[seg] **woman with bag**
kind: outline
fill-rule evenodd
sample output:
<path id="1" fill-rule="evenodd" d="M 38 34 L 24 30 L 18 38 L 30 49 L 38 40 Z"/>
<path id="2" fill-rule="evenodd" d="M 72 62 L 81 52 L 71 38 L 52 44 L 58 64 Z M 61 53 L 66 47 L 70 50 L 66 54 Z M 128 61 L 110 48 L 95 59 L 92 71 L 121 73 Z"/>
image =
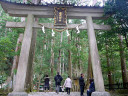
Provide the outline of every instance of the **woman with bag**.
<path id="1" fill-rule="evenodd" d="M 70 94 L 70 90 L 72 86 L 72 81 L 69 77 L 69 75 L 67 79 L 66 78 L 64 85 L 62 86 L 66 88 L 66 91 L 69 96 Z"/>

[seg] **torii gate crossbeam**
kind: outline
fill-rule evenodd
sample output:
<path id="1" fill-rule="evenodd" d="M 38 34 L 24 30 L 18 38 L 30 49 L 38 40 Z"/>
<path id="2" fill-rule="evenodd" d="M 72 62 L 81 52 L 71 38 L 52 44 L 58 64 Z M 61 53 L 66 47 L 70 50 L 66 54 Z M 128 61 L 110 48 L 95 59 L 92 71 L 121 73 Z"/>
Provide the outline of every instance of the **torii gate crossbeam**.
<path id="1" fill-rule="evenodd" d="M 39 26 L 38 22 L 34 22 L 33 27 L 33 28 L 40 29 L 43 27 L 41 25 L 45 26 L 47 28 L 54 29 L 52 28 L 61 29 L 67 28 L 70 29 L 75 29 L 78 25 L 79 27 L 79 29 L 82 30 L 86 30 L 87 28 L 87 24 L 67 24 L 67 26 L 54 26 L 54 24 L 50 23 L 40 23 L 40 24 Z M 6 25 L 7 28 L 25 28 L 26 23 L 24 22 L 7 22 Z M 100 25 L 93 23 L 94 29 L 97 30 L 109 30 L 112 28 L 108 25 Z"/>

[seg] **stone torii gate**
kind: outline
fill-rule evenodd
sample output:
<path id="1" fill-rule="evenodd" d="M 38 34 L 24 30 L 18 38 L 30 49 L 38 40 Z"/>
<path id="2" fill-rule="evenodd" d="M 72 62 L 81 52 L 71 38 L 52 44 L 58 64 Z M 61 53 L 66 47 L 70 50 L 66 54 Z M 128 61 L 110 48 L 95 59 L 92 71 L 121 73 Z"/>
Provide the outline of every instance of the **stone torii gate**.
<path id="1" fill-rule="evenodd" d="M 93 71 L 94 79 L 95 84 L 96 92 L 93 93 L 92 96 L 107 96 L 111 95 L 107 92 L 105 92 L 104 83 L 101 68 L 99 56 L 97 46 L 94 28 L 96 30 L 110 30 L 110 26 L 106 25 L 98 25 L 94 23 L 93 24 L 93 20 L 98 19 L 102 19 L 103 17 L 103 12 L 104 14 L 103 8 L 99 7 L 84 7 L 72 6 L 68 6 L 68 7 L 63 5 L 61 6 L 53 5 L 49 6 L 43 5 L 33 5 L 17 3 L 8 2 L 8 1 L 1 0 L 0 2 L 4 11 L 10 15 L 10 16 L 21 17 L 27 17 L 27 21 L 25 22 L 7 22 L 6 26 L 9 28 L 25 28 L 24 36 L 21 48 L 21 50 L 18 67 L 16 77 L 16 83 L 14 87 L 13 92 L 8 95 L 9 96 L 28 96 L 26 92 L 25 94 L 25 87 L 27 82 L 26 81 L 30 75 L 31 68 L 33 60 L 33 55 L 35 44 L 35 40 L 36 34 L 34 30 L 34 28 L 41 28 L 41 27 L 38 23 L 34 21 L 34 18 L 54 18 L 54 7 L 66 7 L 67 9 L 67 18 L 70 19 L 86 19 L 86 21 L 87 23 L 80 26 L 79 29 L 86 30 L 87 28 L 89 42 L 91 57 L 92 67 Z M 73 28 L 76 26 L 78 26 L 78 24 L 74 24 L 70 25 L 68 23 L 66 27 L 69 29 Z M 45 24 L 45 23 L 41 25 L 43 25 L 47 26 L 50 28 L 54 28 L 54 25 L 52 24 Z M 65 28 L 63 27 L 55 27 L 58 28 Z"/>

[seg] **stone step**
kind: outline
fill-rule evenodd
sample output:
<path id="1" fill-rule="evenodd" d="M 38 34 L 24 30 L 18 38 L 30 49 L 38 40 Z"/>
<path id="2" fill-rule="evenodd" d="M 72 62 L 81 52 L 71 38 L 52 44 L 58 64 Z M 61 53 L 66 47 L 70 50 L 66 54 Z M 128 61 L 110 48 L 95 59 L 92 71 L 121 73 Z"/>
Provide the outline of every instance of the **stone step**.
<path id="1" fill-rule="evenodd" d="M 45 92 L 47 93 L 43 92 L 32 92 L 31 94 L 30 92 L 28 96 L 76 96 L 80 96 L 80 92 L 71 92 L 70 95 L 69 95 L 65 92 L 59 92 L 59 94 L 58 94 L 55 92 Z M 85 92 L 84 95 L 85 96 L 87 96 Z"/>

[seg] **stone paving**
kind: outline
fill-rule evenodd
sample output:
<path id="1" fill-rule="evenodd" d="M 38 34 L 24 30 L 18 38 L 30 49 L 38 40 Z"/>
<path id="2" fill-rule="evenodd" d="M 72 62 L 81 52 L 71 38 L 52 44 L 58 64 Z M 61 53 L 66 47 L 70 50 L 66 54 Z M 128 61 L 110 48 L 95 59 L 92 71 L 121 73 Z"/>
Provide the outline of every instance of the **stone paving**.
<path id="1" fill-rule="evenodd" d="M 31 93 L 27 96 L 80 96 L 80 93 L 78 92 L 71 92 L 71 94 L 70 95 L 66 95 L 68 94 L 65 92 L 61 92 L 58 94 L 54 92 L 45 92 L 47 93 L 43 92 L 33 92 Z M 85 96 L 87 96 L 85 92 L 84 95 Z"/>

